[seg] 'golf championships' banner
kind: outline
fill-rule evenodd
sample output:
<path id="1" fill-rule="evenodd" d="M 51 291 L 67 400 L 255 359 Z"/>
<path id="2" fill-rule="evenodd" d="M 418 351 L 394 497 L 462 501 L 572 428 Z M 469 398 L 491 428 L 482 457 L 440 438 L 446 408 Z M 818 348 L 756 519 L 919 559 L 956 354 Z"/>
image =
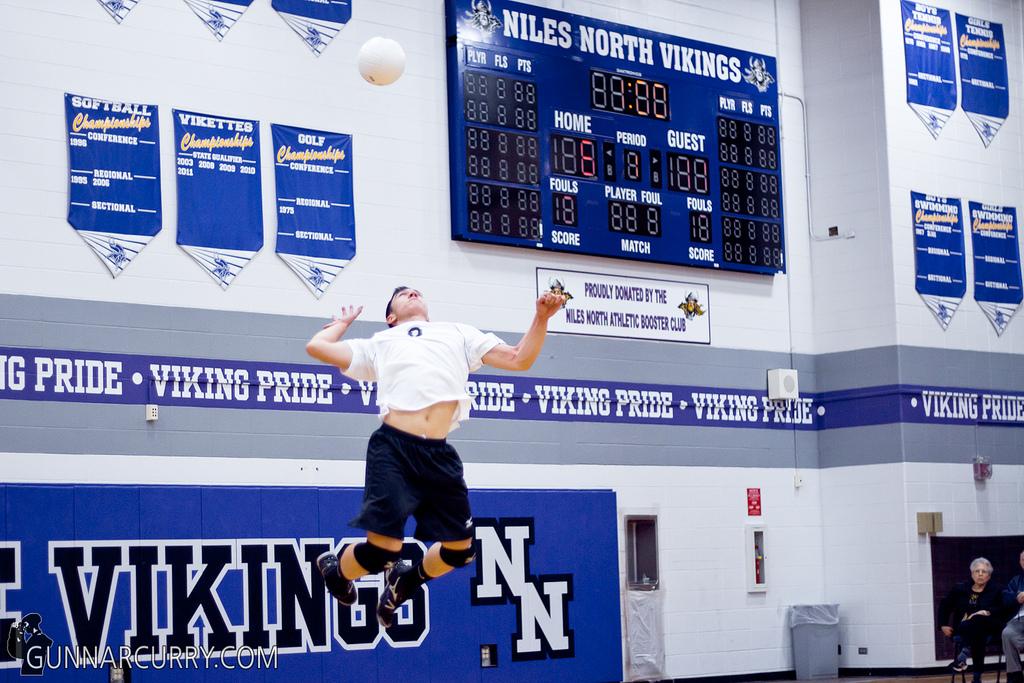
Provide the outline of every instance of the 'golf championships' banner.
<path id="1" fill-rule="evenodd" d="M 218 40 L 223 40 L 227 33 L 251 4 L 253 0 L 183 0 L 203 22 Z"/>
<path id="2" fill-rule="evenodd" d="M 1019 257 L 1019 246 L 1016 212 L 1015 208 L 969 202 L 975 277 L 974 297 L 999 335 L 1003 333 L 1022 301 L 1022 278 Z"/>
<path id="3" fill-rule="evenodd" d="M 958 50 L 963 110 L 987 148 L 1009 114 L 1008 76 L 1002 24 L 957 14 Z"/>
<path id="4" fill-rule="evenodd" d="M 177 243 L 191 256 L 225 289 L 263 246 L 263 233 L 259 155 L 259 121 L 213 116 L 173 109 L 175 138 L 178 198 L 178 228 Z"/>
<path id="5" fill-rule="evenodd" d="M 352 177 L 351 136 L 272 124 L 272 135 L 275 152 L 275 169 L 278 223 L 276 251 L 318 299 L 322 296 L 338 274 L 354 256 L 356 251 Z"/>
<path id="6" fill-rule="evenodd" d="M 319 56 L 331 41 L 341 30 L 351 17 L 351 0 L 276 0 L 272 0 L 272 6 L 292 29 L 301 37 L 303 41 L 315 55 Z"/>
<path id="7" fill-rule="evenodd" d="M 905 51 L 908 104 L 926 126 L 933 137 L 937 138 L 956 107 L 957 101 L 951 22 L 948 10 L 939 9 L 926 4 L 902 0 L 902 11 Z"/>
<path id="8" fill-rule="evenodd" d="M 956 198 L 937 197 L 911 191 L 913 218 L 915 259 L 915 283 L 916 289 L 943 329 L 947 328 L 961 302 L 966 290 L 966 263 L 964 245 L 963 224 L 960 200 Z"/>
<path id="9" fill-rule="evenodd" d="M 65 108 L 69 154 L 69 198 L 68 221 L 98 256 L 113 276 L 117 277 L 161 228 L 161 208 L 158 113 L 155 105 L 115 102 L 65 93 Z"/>

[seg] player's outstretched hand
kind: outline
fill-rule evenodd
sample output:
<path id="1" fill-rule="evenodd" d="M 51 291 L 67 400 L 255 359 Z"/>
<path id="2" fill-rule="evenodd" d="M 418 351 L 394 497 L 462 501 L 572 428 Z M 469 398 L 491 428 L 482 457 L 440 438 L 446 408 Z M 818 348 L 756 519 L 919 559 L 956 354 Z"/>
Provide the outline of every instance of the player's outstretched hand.
<path id="1" fill-rule="evenodd" d="M 351 324 L 361 313 L 363 309 L 363 306 L 343 306 L 339 316 L 332 316 L 332 320 L 324 326 L 325 328 L 335 324 L 340 323 L 347 325 Z"/>
<path id="2" fill-rule="evenodd" d="M 560 295 L 549 292 L 545 292 L 537 299 L 536 306 L 536 311 L 538 316 L 545 320 L 550 319 L 564 304 L 567 298 L 563 295 Z"/>

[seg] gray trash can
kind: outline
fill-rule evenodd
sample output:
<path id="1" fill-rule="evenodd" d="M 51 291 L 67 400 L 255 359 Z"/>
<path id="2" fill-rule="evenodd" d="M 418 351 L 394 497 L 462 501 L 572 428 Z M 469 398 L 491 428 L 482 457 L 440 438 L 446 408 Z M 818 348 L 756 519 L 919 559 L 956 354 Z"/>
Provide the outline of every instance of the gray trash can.
<path id="1" fill-rule="evenodd" d="M 839 615 L 838 604 L 818 604 L 814 605 L 793 605 L 790 610 L 790 620 L 794 665 L 797 680 L 803 680 L 838 677 Z"/>

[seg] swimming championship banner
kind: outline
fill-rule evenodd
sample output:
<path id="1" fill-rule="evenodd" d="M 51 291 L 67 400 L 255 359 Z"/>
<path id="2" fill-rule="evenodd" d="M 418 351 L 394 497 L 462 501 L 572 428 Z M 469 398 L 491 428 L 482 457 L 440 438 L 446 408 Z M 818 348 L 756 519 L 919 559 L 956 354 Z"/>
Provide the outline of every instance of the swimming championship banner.
<path id="1" fill-rule="evenodd" d="M 937 197 L 911 191 L 913 218 L 915 261 L 915 285 L 917 291 L 944 330 L 948 327 L 966 292 L 966 265 L 961 204 L 958 198 Z"/>
<path id="2" fill-rule="evenodd" d="M 974 297 L 1000 336 L 1004 331 L 1022 302 L 1022 280 L 1016 210 L 1012 207 L 986 205 L 969 201 L 969 206 L 974 262 Z"/>
<path id="3" fill-rule="evenodd" d="M 934 138 L 938 137 L 957 105 L 957 98 L 950 12 L 922 3 L 902 0 L 902 8 L 907 84 L 907 100 L 910 107 L 925 125 Z"/>
<path id="4" fill-rule="evenodd" d="M 548 328 L 550 332 L 707 344 L 712 343 L 709 308 L 709 287 L 705 284 L 658 280 L 593 273 L 536 268 L 537 293 L 548 291 L 566 296 L 565 306 L 549 320 Z"/>
<path id="5" fill-rule="evenodd" d="M 110 101 L 65 93 L 65 109 L 69 155 L 69 196 L 68 221 L 116 278 L 161 229 L 161 204 L 158 108 L 154 105 Z"/>
<path id="6" fill-rule="evenodd" d="M 1002 24 L 963 15 L 956 13 L 960 78 L 962 97 L 962 108 L 983 141 L 987 148 L 1009 115 L 1008 74 Z"/>
<path id="7" fill-rule="evenodd" d="M 259 121 L 214 116 L 173 109 L 175 138 L 178 198 L 178 227 L 177 242 L 225 290 L 263 246 L 263 225 L 259 159 Z"/>
<path id="8" fill-rule="evenodd" d="M 97 0 L 119 25 L 124 20 L 134 7 L 138 4 L 139 0 Z"/>
<path id="9" fill-rule="evenodd" d="M 318 57 L 349 20 L 351 16 L 351 0 L 272 0 L 272 6 L 282 18 L 299 36 L 311 51 Z"/>
<path id="10" fill-rule="evenodd" d="M 351 487 L 33 484 L 0 484 L 0 595 L 0 681 L 13 683 L 34 675 L 47 682 L 115 681 L 111 666 L 130 668 L 134 680 L 175 683 L 255 680 L 268 683 L 374 681 L 383 670 L 394 681 L 481 680 L 481 644 L 492 644 L 493 667 L 485 678 L 494 683 L 530 681 L 609 681 L 622 679 L 616 496 L 609 490 L 470 490 L 474 563 L 420 587 L 399 609 L 392 627 L 381 628 L 374 614 L 384 584 L 380 573 L 356 580 L 357 603 L 347 608 L 330 597 L 315 563 L 318 555 L 361 540 L 366 534 L 345 524 L 361 507 L 362 491 Z M 410 519 L 401 559 L 418 563 L 428 546 L 412 537 L 414 525 Z"/>
<path id="11" fill-rule="evenodd" d="M 276 252 L 318 299 L 322 296 L 335 278 L 354 256 L 356 252 L 351 150 L 352 140 L 350 135 L 311 130 L 272 124 L 272 136 L 275 153 L 275 169 L 278 225 Z"/>
<path id="12" fill-rule="evenodd" d="M 251 4 L 253 0 L 183 0 L 203 22 L 218 40 L 223 40 L 227 33 Z"/>

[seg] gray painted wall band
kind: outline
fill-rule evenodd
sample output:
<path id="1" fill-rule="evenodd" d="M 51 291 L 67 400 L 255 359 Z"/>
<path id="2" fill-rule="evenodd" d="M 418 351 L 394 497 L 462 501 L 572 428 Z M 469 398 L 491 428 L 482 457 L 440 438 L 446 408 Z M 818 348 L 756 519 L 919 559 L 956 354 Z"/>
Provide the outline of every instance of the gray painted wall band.
<path id="1" fill-rule="evenodd" d="M 451 437 L 466 462 L 813 468 L 893 462 L 967 462 L 977 451 L 997 462 L 1024 462 L 1024 429 L 900 424 L 809 432 L 587 423 L 546 423 L 472 419 Z M 2 449 L 9 452 L 77 453 L 288 458 L 361 459 L 377 419 L 370 415 L 163 407 L 157 425 L 145 424 L 140 406 L 4 401 L 0 416 Z M 311 363 L 302 346 L 321 323 L 312 318 L 8 295 L 0 295 L 0 345 L 205 358 Z M 791 366 L 789 354 L 714 348 L 659 342 L 551 335 L 531 374 L 544 377 L 713 386 L 725 388 L 763 389 L 767 368 Z M 793 358 L 803 392 L 829 391 L 900 383 L 1016 390 L 1024 389 L 1024 365 L 1020 356 L 912 347 L 883 347 L 814 356 L 796 353 Z M 351 334 L 366 337 L 384 326 L 378 323 L 356 323 Z M 496 331 L 513 344 L 522 332 Z"/>

